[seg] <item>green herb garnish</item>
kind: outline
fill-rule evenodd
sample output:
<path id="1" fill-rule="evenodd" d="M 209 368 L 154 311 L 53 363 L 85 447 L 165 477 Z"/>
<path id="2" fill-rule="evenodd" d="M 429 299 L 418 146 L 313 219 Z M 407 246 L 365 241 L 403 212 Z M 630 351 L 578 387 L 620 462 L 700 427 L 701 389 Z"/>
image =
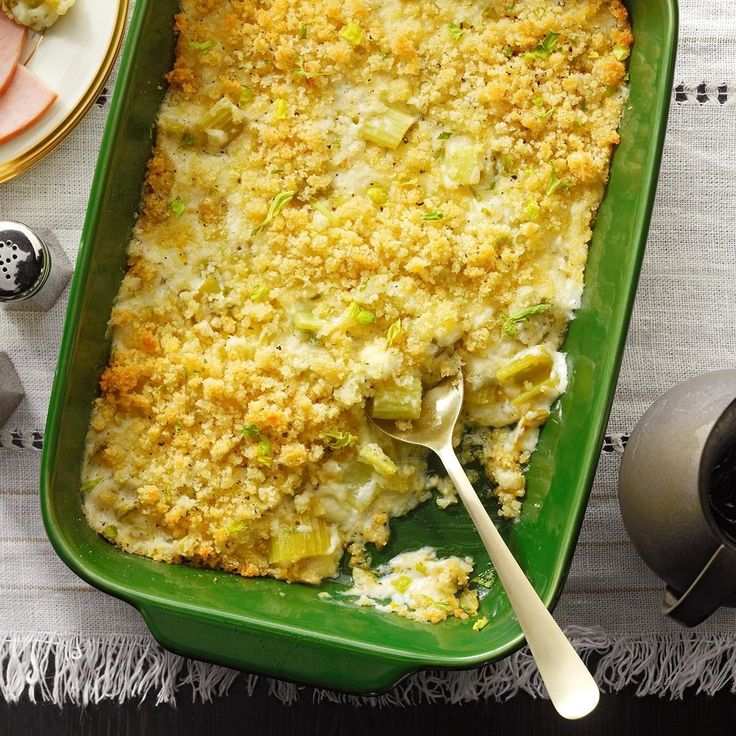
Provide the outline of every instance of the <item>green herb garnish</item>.
<path id="1" fill-rule="evenodd" d="M 262 285 L 259 286 L 251 292 L 250 297 L 251 301 L 255 303 L 263 301 L 268 295 L 269 289 Z"/>
<path id="2" fill-rule="evenodd" d="M 286 191 L 279 194 L 272 200 L 265 218 L 261 224 L 252 231 L 251 236 L 255 236 L 256 235 L 271 224 L 273 220 L 292 199 L 294 197 L 295 191 Z"/>
<path id="3" fill-rule="evenodd" d="M 355 47 L 361 43 L 363 36 L 363 32 L 357 21 L 352 20 L 340 31 L 339 35 L 351 45 Z"/>
<path id="4" fill-rule="evenodd" d="M 331 430 L 322 432 L 322 436 L 328 440 L 328 446 L 334 450 L 338 450 L 346 448 L 356 443 L 358 438 L 350 433 L 336 430 Z"/>
<path id="5" fill-rule="evenodd" d="M 549 186 L 546 192 L 547 197 L 553 195 L 557 190 L 562 189 L 566 192 L 573 183 L 571 179 L 567 178 L 559 179 L 555 167 L 552 166 Z"/>
<path id="6" fill-rule="evenodd" d="M 389 328 L 387 332 L 386 339 L 386 347 L 390 347 L 400 334 L 402 331 L 402 324 L 400 319 L 397 319 Z"/>
<path id="7" fill-rule="evenodd" d="M 539 45 L 530 51 L 523 54 L 523 58 L 527 60 L 540 59 L 547 59 L 551 54 L 556 46 L 560 36 L 560 34 L 558 33 L 551 32 L 546 34 L 545 38 L 541 41 Z"/>
<path id="8" fill-rule="evenodd" d="M 177 196 L 170 203 L 170 209 L 177 217 L 181 217 L 184 213 L 186 208 L 184 203 L 181 198 Z"/>
<path id="9" fill-rule="evenodd" d="M 196 50 L 200 52 L 205 52 L 209 50 L 217 43 L 213 40 L 205 40 L 207 41 L 198 42 L 190 41 L 188 45 L 190 49 Z"/>
<path id="10" fill-rule="evenodd" d="M 80 487 L 81 493 L 85 494 L 89 492 L 95 488 L 103 479 L 101 478 L 96 478 L 82 484 Z"/>
<path id="11" fill-rule="evenodd" d="M 617 44 L 614 49 L 613 53 L 616 59 L 620 61 L 623 61 L 628 58 L 629 54 L 629 48 L 623 45 Z"/>
<path id="12" fill-rule="evenodd" d="M 438 221 L 443 220 L 444 216 L 442 212 L 436 210 L 429 213 L 422 215 L 422 219 L 426 221 Z"/>
<path id="13" fill-rule="evenodd" d="M 251 103 L 254 99 L 255 95 L 247 86 L 243 86 L 240 97 L 238 103 L 240 107 Z"/>
<path id="14" fill-rule="evenodd" d="M 546 312 L 552 306 L 546 302 L 538 305 L 531 306 L 524 309 L 515 314 L 507 316 L 504 321 L 503 326 L 504 331 L 514 337 L 518 335 L 518 324 L 528 320 L 529 317 Z"/>
<path id="15" fill-rule="evenodd" d="M 464 35 L 465 31 L 461 27 L 454 23 L 448 24 L 448 31 L 451 37 L 456 41 L 460 40 L 460 38 Z"/>
<path id="16" fill-rule="evenodd" d="M 482 587 L 489 588 L 493 587 L 495 580 L 495 573 L 494 569 L 490 567 L 480 573 L 475 577 L 471 579 L 471 582 Z"/>

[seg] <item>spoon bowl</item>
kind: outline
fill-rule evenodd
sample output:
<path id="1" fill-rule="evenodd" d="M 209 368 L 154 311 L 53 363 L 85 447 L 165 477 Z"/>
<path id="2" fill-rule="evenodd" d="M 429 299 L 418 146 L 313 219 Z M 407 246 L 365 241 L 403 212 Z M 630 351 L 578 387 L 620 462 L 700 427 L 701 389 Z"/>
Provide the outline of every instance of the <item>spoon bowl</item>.
<path id="1" fill-rule="evenodd" d="M 413 422 L 411 430 L 398 430 L 395 421 L 370 418 L 372 422 L 388 435 L 403 442 L 427 447 L 437 452 L 450 440 L 462 407 L 464 392 L 462 374 L 458 373 L 425 392 L 422 399 L 420 419 Z"/>
<path id="2" fill-rule="evenodd" d="M 487 550 L 516 615 L 552 702 L 559 714 L 568 719 L 580 718 L 591 712 L 598 703 L 600 695 L 594 679 L 538 595 L 508 548 L 473 488 L 454 451 L 452 441 L 454 429 L 462 408 L 463 392 L 463 374 L 459 371 L 424 394 L 419 419 L 414 421 L 409 429 L 399 429 L 394 421 L 371 419 L 378 428 L 395 439 L 431 449 L 438 455 L 454 484 Z"/>

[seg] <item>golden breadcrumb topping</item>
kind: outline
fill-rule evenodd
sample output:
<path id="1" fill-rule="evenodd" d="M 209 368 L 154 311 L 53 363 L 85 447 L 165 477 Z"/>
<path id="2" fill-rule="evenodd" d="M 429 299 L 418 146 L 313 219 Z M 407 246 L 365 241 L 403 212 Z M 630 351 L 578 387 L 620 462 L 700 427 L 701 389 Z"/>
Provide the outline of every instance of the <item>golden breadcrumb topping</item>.
<path id="1" fill-rule="evenodd" d="M 566 387 L 566 363 L 560 350 L 567 325 L 579 303 L 593 218 L 601 199 L 626 93 L 626 61 L 632 41 L 626 11 L 618 0 L 464 0 L 442 4 L 424 0 L 184 0 L 177 21 L 179 43 L 125 275 L 111 318 L 113 348 L 93 410 L 83 476 L 84 510 L 92 526 L 122 548 L 160 560 L 185 561 L 240 573 L 314 582 L 333 574 L 346 547 L 358 560 L 363 543 L 386 544 L 390 517 L 406 513 L 439 489 L 438 504 L 453 503 L 454 493 L 445 481 L 427 477 L 424 453 L 381 436 L 364 417 L 368 397 L 396 420 L 411 421 L 420 391 L 463 366 L 467 399 L 462 419 L 506 517 L 517 516 L 524 491 L 523 470 L 553 401 Z"/>

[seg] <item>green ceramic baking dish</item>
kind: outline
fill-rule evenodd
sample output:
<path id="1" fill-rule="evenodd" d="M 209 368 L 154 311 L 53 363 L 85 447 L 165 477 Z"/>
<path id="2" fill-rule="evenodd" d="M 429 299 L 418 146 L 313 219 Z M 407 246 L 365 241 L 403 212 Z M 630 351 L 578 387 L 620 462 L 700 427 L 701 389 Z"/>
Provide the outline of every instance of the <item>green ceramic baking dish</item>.
<path id="1" fill-rule="evenodd" d="M 50 406 L 41 475 L 41 501 L 46 530 L 58 554 L 83 580 L 136 606 L 161 644 L 182 654 L 246 670 L 356 693 L 384 691 L 410 672 L 426 667 L 467 668 L 508 655 L 524 641 L 501 586 L 490 589 L 481 604 L 491 623 L 480 633 L 458 620 L 431 627 L 349 604 L 339 594 L 345 581 L 329 581 L 317 588 L 158 563 L 121 552 L 90 531 L 80 511 L 80 466 L 90 410 L 110 348 L 106 330 L 112 302 L 124 272 L 127 248 L 137 210 L 157 112 L 165 91 L 165 75 L 173 63 L 175 0 L 137 0 L 99 157 L 70 298 L 60 356 Z M 621 128 L 621 144 L 614 158 L 607 194 L 599 212 L 588 265 L 583 306 L 571 326 L 567 343 L 571 382 L 545 429 L 528 471 L 528 495 L 520 521 L 501 530 L 545 603 L 552 607 L 560 594 L 572 557 L 589 494 L 615 386 L 654 199 L 671 90 L 677 35 L 676 0 L 629 0 L 636 41 L 630 64 L 631 94 Z M 392 540 L 378 560 L 429 543 L 443 554 L 472 555 L 481 569 L 488 563 L 486 555 L 462 507 L 442 511 L 429 502 L 408 517 L 394 522 Z M 322 590 L 333 593 L 328 601 L 316 596 Z"/>

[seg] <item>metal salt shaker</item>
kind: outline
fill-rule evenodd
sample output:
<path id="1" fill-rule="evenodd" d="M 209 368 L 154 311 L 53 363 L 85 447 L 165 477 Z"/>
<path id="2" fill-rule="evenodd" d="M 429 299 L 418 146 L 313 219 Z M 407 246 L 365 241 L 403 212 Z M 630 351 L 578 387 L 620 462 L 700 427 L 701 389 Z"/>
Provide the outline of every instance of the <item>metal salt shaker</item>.
<path id="1" fill-rule="evenodd" d="M 70 262 L 51 231 L 41 231 L 42 236 L 21 223 L 9 221 L 0 221 L 0 306 L 6 311 L 28 311 L 37 312 L 46 311 L 54 305 L 71 277 L 72 269 Z M 24 396 L 22 384 L 16 370 L 7 354 L 0 352 L 0 430 L 8 420 Z M 2 332 L 2 319 L 0 315 L 0 335 Z"/>
<path id="2" fill-rule="evenodd" d="M 70 262 L 51 231 L 44 230 L 37 233 L 21 223 L 9 221 L 0 221 L 0 303 L 6 311 L 46 311 L 54 305 L 71 277 L 72 269 Z"/>

